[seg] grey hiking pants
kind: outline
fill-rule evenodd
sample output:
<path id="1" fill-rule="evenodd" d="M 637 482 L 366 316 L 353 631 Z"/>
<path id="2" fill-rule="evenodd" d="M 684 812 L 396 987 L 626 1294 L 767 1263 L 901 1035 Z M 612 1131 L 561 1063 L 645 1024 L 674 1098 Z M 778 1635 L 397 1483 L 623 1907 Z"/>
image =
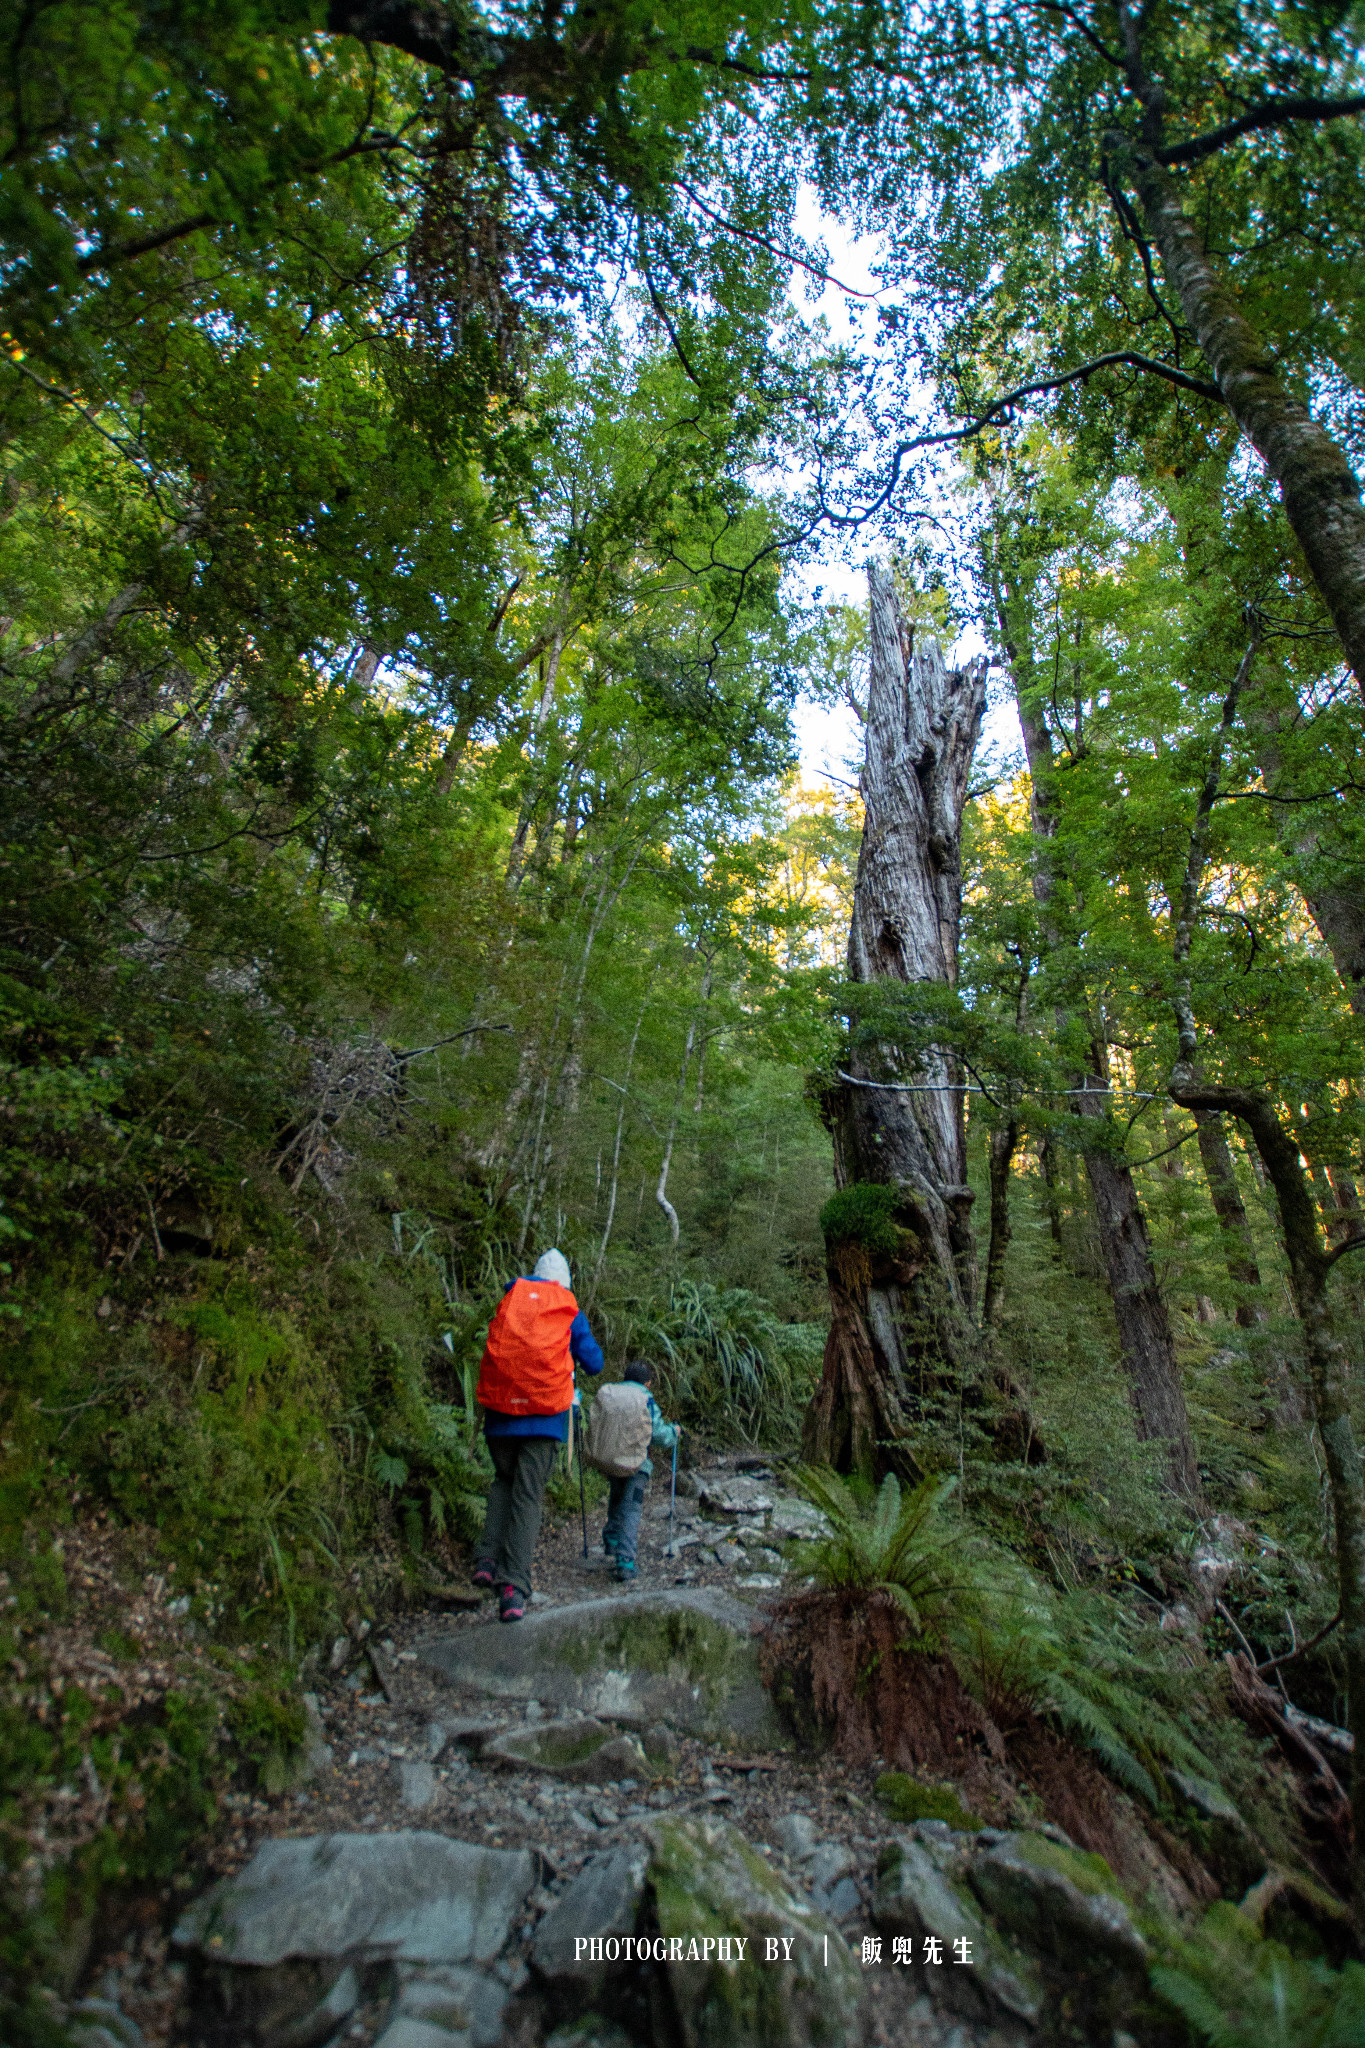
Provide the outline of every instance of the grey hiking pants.
<path id="1" fill-rule="evenodd" d="M 485 1439 L 497 1475 L 490 1486 L 484 1530 L 476 1551 L 479 1560 L 488 1562 L 498 1585 L 510 1583 L 528 1598 L 532 1587 L 532 1561 L 541 1521 L 545 1489 L 562 1443 L 551 1437 L 492 1434 Z"/>

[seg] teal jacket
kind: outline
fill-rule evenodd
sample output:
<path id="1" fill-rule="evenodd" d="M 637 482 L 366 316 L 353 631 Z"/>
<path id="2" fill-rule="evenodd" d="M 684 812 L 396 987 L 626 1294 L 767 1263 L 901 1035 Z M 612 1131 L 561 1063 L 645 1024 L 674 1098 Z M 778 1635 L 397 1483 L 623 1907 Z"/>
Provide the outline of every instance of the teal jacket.
<path id="1" fill-rule="evenodd" d="M 677 1444 L 679 1436 L 678 1426 L 665 1420 L 653 1397 L 648 1394 L 648 1411 L 652 1427 L 650 1450 L 656 1447 L 671 1452 Z M 646 1476 L 651 1475 L 653 1468 L 651 1459 L 647 1454 L 638 1470 Z"/>

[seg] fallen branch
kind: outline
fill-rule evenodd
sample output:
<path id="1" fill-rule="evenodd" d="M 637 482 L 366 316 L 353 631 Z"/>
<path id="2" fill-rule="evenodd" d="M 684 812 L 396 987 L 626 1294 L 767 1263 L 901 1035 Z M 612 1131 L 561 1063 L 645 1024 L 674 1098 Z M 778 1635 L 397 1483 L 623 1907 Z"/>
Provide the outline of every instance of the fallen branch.
<path id="1" fill-rule="evenodd" d="M 1354 1752 L 1354 1735 L 1349 1731 L 1304 1712 L 1287 1702 L 1284 1711 L 1286 1721 L 1294 1728 L 1346 1754 Z"/>
<path id="2" fill-rule="evenodd" d="M 1285 1704 L 1257 1675 L 1252 1660 L 1229 1652 L 1225 1658 L 1235 1703 L 1246 1719 L 1259 1723 L 1277 1736 L 1285 1746 L 1310 1765 L 1332 1802 L 1331 1821 L 1344 1830 L 1349 1828 L 1350 1810 L 1346 1794 L 1337 1776 L 1306 1728 L 1291 1720 Z"/>
<path id="3" fill-rule="evenodd" d="M 1326 1638 L 1341 1623 L 1342 1615 L 1339 1609 L 1332 1619 L 1311 1638 L 1301 1644 L 1297 1644 L 1289 1651 L 1280 1656 L 1255 1665 L 1255 1670 L 1259 1674 L 1272 1670 L 1304 1654 Z"/>

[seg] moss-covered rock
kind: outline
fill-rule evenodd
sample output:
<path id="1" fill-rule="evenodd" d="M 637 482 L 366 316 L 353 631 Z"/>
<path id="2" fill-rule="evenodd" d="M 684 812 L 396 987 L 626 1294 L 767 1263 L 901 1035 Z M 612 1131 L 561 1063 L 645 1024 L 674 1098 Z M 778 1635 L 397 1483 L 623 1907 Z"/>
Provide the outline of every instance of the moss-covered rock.
<path id="1" fill-rule="evenodd" d="M 1148 1951 L 1104 1859 L 1066 1847 L 1035 1833 L 1018 1833 L 994 1840 L 968 1859 L 966 1880 L 999 1929 L 1039 1960 L 1060 2001 L 1097 2023 L 1115 2023 L 1147 1986 Z"/>
<path id="2" fill-rule="evenodd" d="M 648 1884 L 654 1922 L 669 1951 L 654 1980 L 654 1998 L 669 2009 L 655 2013 L 654 2038 L 682 2040 L 686 2048 L 838 2048 L 863 2040 L 861 1971 L 837 1930 L 818 1911 L 789 1892 L 774 1871 L 731 1825 L 690 1818 L 660 1823 L 648 1831 L 651 1854 Z"/>
<path id="3" fill-rule="evenodd" d="M 965 1850 L 937 1856 L 923 1843 L 904 1836 L 885 1845 L 879 1857 L 872 1912 L 874 1924 L 885 1937 L 909 1937 L 920 1983 L 965 2018 L 1001 2017 L 1035 2026 L 1044 2008 L 1045 1993 L 1038 1967 L 990 1926 L 960 1878 L 966 1864 Z M 942 1948 L 939 1965 L 925 1963 L 925 1943 L 936 1939 Z"/>
<path id="4" fill-rule="evenodd" d="M 928 1819 L 941 1821 L 953 1829 L 964 1831 L 978 1831 L 983 1825 L 982 1821 L 965 1810 L 957 1796 L 950 1788 L 925 1785 L 904 1771 L 892 1771 L 879 1775 L 875 1787 L 876 1795 L 893 1819 L 906 1824 Z"/>
<path id="5" fill-rule="evenodd" d="M 1181 1828 L 1208 1869 L 1217 1877 L 1224 1897 L 1236 1901 L 1265 1874 L 1269 1863 L 1266 1852 L 1236 1806 L 1220 1788 L 1203 1779 L 1178 1771 L 1167 1771 L 1167 1780 L 1179 1811 Z"/>

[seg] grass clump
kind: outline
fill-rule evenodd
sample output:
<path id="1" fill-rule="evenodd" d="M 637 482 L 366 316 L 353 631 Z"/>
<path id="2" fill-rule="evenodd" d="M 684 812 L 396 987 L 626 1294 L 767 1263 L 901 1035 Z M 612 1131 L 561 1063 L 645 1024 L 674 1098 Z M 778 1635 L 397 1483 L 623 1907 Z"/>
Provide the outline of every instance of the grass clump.
<path id="1" fill-rule="evenodd" d="M 926 1819 L 943 1821 L 955 1830 L 975 1832 L 985 1824 L 967 1810 L 949 1788 L 925 1785 L 902 1770 L 881 1773 L 875 1784 L 876 1795 L 893 1819 L 907 1824 Z"/>
<path id="2" fill-rule="evenodd" d="M 280 1793 L 291 1782 L 298 1755 L 306 1735 L 307 1719 L 302 1702 L 286 1683 L 267 1679 L 251 1684 L 229 1710 L 228 1722 L 239 1749 L 251 1768 L 260 1787 L 268 1794 Z"/>
<path id="3" fill-rule="evenodd" d="M 635 1318 L 629 1348 L 661 1365 L 656 1395 L 666 1414 L 710 1436 L 750 1442 L 786 1443 L 799 1436 L 802 1417 L 819 1371 L 825 1336 L 823 1325 L 782 1323 L 766 1300 L 744 1288 L 721 1288 L 709 1282 L 681 1279 L 672 1286 L 666 1306 Z"/>

